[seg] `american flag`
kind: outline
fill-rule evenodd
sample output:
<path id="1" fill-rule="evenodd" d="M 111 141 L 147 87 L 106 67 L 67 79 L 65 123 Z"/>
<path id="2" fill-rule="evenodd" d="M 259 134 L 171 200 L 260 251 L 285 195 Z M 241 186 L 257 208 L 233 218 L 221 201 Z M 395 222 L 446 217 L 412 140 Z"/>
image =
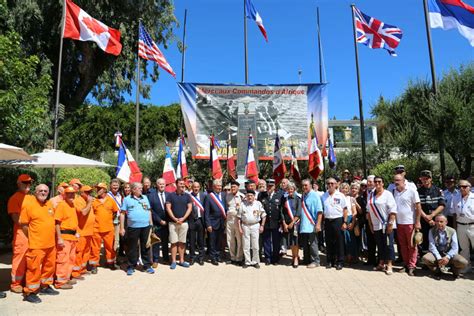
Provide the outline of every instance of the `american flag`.
<path id="1" fill-rule="evenodd" d="M 354 12 L 357 36 L 356 39 L 358 43 L 361 43 L 373 49 L 382 48 L 387 50 L 391 56 L 397 56 L 395 49 L 399 44 L 402 37 L 402 30 L 398 27 L 387 24 L 363 13 L 354 6 Z"/>
<path id="2" fill-rule="evenodd" d="M 176 75 L 164 56 L 150 36 L 141 23 L 139 25 L 139 47 L 138 54 L 141 58 L 157 62 L 159 66 L 160 66 L 174 77 L 176 77 Z"/>

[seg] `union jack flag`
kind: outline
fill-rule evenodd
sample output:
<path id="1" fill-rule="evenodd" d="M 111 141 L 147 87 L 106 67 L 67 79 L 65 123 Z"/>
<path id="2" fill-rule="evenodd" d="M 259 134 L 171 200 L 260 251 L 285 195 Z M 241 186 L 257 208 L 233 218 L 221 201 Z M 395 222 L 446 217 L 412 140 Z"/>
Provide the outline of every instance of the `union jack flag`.
<path id="1" fill-rule="evenodd" d="M 402 37 L 402 30 L 398 27 L 387 24 L 363 13 L 354 6 L 354 13 L 356 28 L 356 39 L 358 43 L 361 43 L 373 49 L 381 48 L 386 49 L 391 56 L 397 56 L 395 49 L 399 44 Z"/>
<path id="2" fill-rule="evenodd" d="M 149 60 L 157 62 L 159 66 L 160 66 L 174 77 L 176 77 L 176 75 L 164 56 L 156 44 L 152 39 L 141 23 L 139 25 L 139 43 L 138 56 L 146 60 Z"/>

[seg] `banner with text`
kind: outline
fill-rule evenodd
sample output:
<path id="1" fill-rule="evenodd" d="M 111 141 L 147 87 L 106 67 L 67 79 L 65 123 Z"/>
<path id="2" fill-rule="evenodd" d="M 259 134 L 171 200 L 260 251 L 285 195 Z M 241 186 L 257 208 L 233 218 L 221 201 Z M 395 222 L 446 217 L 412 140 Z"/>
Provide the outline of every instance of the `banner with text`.
<path id="1" fill-rule="evenodd" d="M 227 157 L 226 144 L 230 133 L 232 149 L 238 156 L 245 155 L 248 135 L 251 131 L 256 141 L 256 156 L 262 160 L 273 160 L 273 150 L 276 133 L 280 134 L 283 157 L 290 160 L 291 155 L 290 146 L 294 145 L 297 159 L 308 159 L 308 132 L 312 113 L 316 128 L 318 141 L 321 146 L 326 144 L 327 138 L 328 116 L 327 84 L 251 85 L 233 85 L 189 83 L 178 83 L 178 89 L 181 101 L 181 107 L 187 133 L 188 143 L 194 158 L 208 159 L 209 155 L 209 135 L 213 133 L 220 146 L 219 155 L 223 158 Z"/>

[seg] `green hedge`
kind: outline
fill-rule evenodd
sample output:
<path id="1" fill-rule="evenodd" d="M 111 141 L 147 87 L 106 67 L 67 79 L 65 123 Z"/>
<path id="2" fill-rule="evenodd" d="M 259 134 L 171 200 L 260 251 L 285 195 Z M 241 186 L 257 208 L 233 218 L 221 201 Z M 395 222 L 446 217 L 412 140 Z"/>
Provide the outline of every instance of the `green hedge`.
<path id="1" fill-rule="evenodd" d="M 405 166 L 406 174 L 406 178 L 412 181 L 416 182 L 419 176 L 421 170 L 432 170 L 432 164 L 428 161 L 422 158 L 415 159 L 405 158 L 400 159 L 392 160 L 376 165 L 371 171 L 371 175 L 372 174 L 382 177 L 386 186 L 393 181 L 394 167 L 401 164 Z"/>
<path id="2" fill-rule="evenodd" d="M 67 168 L 63 169 L 60 169 L 57 174 L 57 183 L 64 182 L 69 182 L 71 179 L 76 178 L 80 179 L 82 184 L 93 186 L 100 182 L 109 183 L 111 179 L 110 175 L 106 171 L 102 169 L 96 168 Z"/>

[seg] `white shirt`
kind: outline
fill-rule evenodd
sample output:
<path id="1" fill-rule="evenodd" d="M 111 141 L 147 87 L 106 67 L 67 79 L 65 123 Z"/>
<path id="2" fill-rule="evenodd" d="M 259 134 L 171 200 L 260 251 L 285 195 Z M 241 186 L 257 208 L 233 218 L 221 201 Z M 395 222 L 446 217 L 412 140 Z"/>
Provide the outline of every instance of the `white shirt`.
<path id="1" fill-rule="evenodd" d="M 387 224 L 391 213 L 397 213 L 397 206 L 392 194 L 388 191 L 384 190 L 380 196 L 376 198 L 376 193 L 375 190 L 369 194 L 367 204 L 367 210 L 369 211 L 374 231 L 383 230 L 383 224 Z M 396 223 L 393 223 L 393 228 L 396 228 Z M 375 205 L 374 204 L 374 196 L 375 198 Z M 378 210 L 378 213 L 375 207 L 376 206 Z M 382 219 L 379 218 L 381 215 Z"/>
<path id="2" fill-rule="evenodd" d="M 405 188 L 401 193 L 397 190 L 394 191 L 394 198 L 396 203 L 397 211 L 397 224 L 401 224 L 408 225 L 414 224 L 416 219 L 416 203 L 420 203 L 419 195 L 417 191 L 410 188 Z"/>
<path id="3" fill-rule="evenodd" d="M 418 188 L 417 187 L 414 183 L 405 179 L 405 188 L 410 189 L 417 191 Z M 386 190 L 387 190 L 393 194 L 394 190 L 396 190 L 396 187 L 394 183 L 390 183 Z"/>
<path id="4" fill-rule="evenodd" d="M 265 216 L 266 218 L 266 213 L 260 201 L 255 200 L 251 205 L 249 202 L 245 201 L 241 204 L 239 210 L 236 217 L 240 218 L 243 224 L 251 225 L 260 222 Z"/>
<path id="5" fill-rule="evenodd" d="M 226 216 L 227 214 L 226 219 L 229 223 L 234 221 L 240 207 L 240 205 L 245 197 L 245 195 L 239 192 L 237 192 L 237 193 L 234 197 L 234 195 L 230 193 L 226 195 L 227 211 Z"/>
<path id="6" fill-rule="evenodd" d="M 321 199 L 322 199 L 324 211 L 324 217 L 327 219 L 333 219 L 343 217 L 343 213 L 345 208 L 347 208 L 345 195 L 339 192 L 340 191 L 336 191 L 330 196 L 329 192 L 325 192 Z"/>
<path id="7" fill-rule="evenodd" d="M 454 189 L 453 193 L 446 189 L 446 190 L 443 191 L 444 198 L 446 203 L 444 208 L 443 213 L 445 216 L 451 216 L 453 215 L 452 208 L 453 197 L 461 193 L 459 191 L 458 189 Z"/>
<path id="8" fill-rule="evenodd" d="M 452 210 L 453 214 L 457 215 L 456 221 L 462 223 L 474 223 L 474 193 L 470 192 L 466 199 L 462 198 L 461 193 L 453 197 Z"/>

